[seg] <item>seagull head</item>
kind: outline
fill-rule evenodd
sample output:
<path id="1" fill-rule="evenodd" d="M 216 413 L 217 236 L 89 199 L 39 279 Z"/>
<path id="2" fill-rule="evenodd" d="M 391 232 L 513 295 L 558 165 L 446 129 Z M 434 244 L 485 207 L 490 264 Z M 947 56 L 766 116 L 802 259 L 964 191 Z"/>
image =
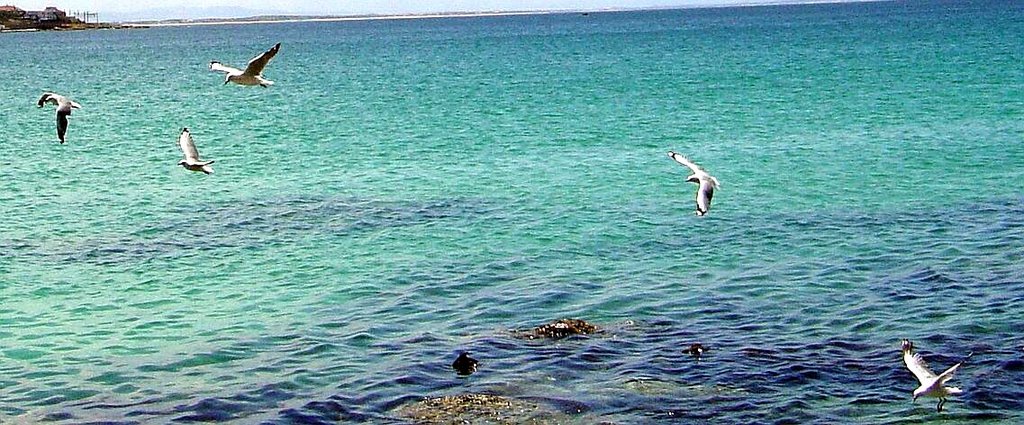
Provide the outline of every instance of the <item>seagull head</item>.
<path id="1" fill-rule="evenodd" d="M 186 160 L 182 160 L 180 161 L 179 161 L 178 165 L 185 167 L 187 167 L 187 164 Z"/>

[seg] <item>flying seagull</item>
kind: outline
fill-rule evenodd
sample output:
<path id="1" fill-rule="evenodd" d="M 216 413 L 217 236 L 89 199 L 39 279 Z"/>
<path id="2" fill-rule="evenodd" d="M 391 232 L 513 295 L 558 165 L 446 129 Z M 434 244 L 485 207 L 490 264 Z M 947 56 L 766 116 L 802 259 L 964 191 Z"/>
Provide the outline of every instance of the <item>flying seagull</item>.
<path id="1" fill-rule="evenodd" d="M 262 72 L 265 67 L 278 52 L 280 48 L 280 43 L 278 43 L 265 52 L 251 59 L 248 63 L 244 71 L 225 65 L 218 61 L 211 61 L 210 66 L 210 70 L 226 73 L 224 85 L 232 82 L 241 85 L 251 86 L 258 85 L 265 87 L 273 84 L 273 81 L 267 80 L 262 76 Z"/>
<path id="2" fill-rule="evenodd" d="M 213 174 L 213 169 L 209 166 L 215 161 L 200 161 L 198 152 L 188 128 L 183 128 L 182 132 L 179 138 L 179 145 L 184 155 L 184 159 L 177 164 L 191 171 L 202 172 L 206 174 Z"/>
<path id="3" fill-rule="evenodd" d="M 696 216 L 704 216 L 708 211 L 714 194 L 714 190 L 719 187 L 719 183 L 716 178 L 706 172 L 685 157 L 672 151 L 668 151 L 668 156 L 680 164 L 690 169 L 694 173 L 687 177 L 686 181 L 695 183 L 699 185 L 696 194 Z"/>
<path id="4" fill-rule="evenodd" d="M 937 411 L 941 412 L 947 397 L 951 395 L 958 395 L 962 393 L 962 390 L 956 387 L 947 387 L 943 385 L 952 378 L 954 372 L 968 359 L 973 355 L 973 352 L 969 353 L 965 359 L 958 363 L 950 367 L 941 374 L 937 376 L 931 371 L 927 367 L 920 354 L 913 353 L 913 345 L 911 341 L 903 338 L 901 347 L 904 361 L 909 369 L 916 377 L 921 384 L 913 393 L 913 398 L 914 402 L 920 396 L 938 398 Z"/>
<path id="5" fill-rule="evenodd" d="M 43 107 L 45 103 L 51 103 L 57 106 L 56 112 L 57 128 L 57 134 L 61 144 L 65 143 L 65 136 L 68 125 L 68 117 L 71 113 L 73 109 L 80 109 L 81 105 L 63 96 L 49 92 L 44 92 L 37 103 L 38 107 Z"/>

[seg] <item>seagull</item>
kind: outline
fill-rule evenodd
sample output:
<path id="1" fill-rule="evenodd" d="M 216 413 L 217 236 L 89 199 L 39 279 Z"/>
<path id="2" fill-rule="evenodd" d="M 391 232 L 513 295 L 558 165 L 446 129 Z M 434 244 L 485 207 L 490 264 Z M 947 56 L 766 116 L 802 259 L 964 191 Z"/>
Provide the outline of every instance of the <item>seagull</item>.
<path id="1" fill-rule="evenodd" d="M 232 82 L 241 85 L 251 86 L 258 85 L 265 87 L 273 84 L 273 81 L 267 80 L 262 76 L 262 71 L 269 62 L 278 52 L 280 48 L 280 43 L 278 43 L 265 52 L 251 59 L 248 63 L 244 71 L 225 65 L 218 61 L 211 61 L 210 66 L 210 70 L 226 73 L 224 85 Z"/>
<path id="2" fill-rule="evenodd" d="M 696 195 L 696 216 L 704 216 L 708 211 L 714 194 L 714 190 L 719 187 L 719 183 L 717 179 L 709 174 L 685 157 L 672 151 L 668 151 L 668 156 L 680 164 L 689 168 L 694 173 L 687 177 L 686 181 L 695 183 L 699 185 Z"/>
<path id="3" fill-rule="evenodd" d="M 43 107 L 45 103 L 51 103 L 57 106 L 56 112 L 57 126 L 57 134 L 61 144 L 65 143 L 65 136 L 68 125 L 68 117 L 71 113 L 73 109 L 80 109 L 81 105 L 61 95 L 49 92 L 44 92 L 37 103 L 38 107 Z"/>
<path id="4" fill-rule="evenodd" d="M 954 372 L 974 354 L 970 352 L 965 359 L 950 367 L 938 376 L 928 369 L 920 354 L 913 353 L 913 343 L 907 339 L 903 339 L 901 347 L 904 361 L 909 369 L 916 377 L 921 384 L 913 393 L 914 402 L 920 396 L 938 398 L 937 412 L 941 412 L 947 396 L 961 394 L 962 390 L 956 387 L 945 387 L 945 383 L 952 378 Z"/>
<path id="5" fill-rule="evenodd" d="M 183 128 L 182 132 L 179 138 L 179 145 L 184 155 L 184 159 L 177 164 L 191 171 L 202 172 L 208 175 L 213 173 L 213 169 L 209 166 L 215 161 L 200 161 L 198 152 L 188 128 Z"/>
<path id="6" fill-rule="evenodd" d="M 477 360 L 469 356 L 467 352 L 462 352 L 452 364 L 453 369 L 455 369 L 459 375 L 469 375 L 476 371 L 478 363 Z"/>

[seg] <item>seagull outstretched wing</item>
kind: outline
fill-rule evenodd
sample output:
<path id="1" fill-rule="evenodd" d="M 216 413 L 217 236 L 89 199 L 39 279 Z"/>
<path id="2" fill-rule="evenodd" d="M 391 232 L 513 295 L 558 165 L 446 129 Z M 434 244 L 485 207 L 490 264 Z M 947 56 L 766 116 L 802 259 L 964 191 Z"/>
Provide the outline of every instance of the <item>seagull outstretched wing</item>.
<path id="1" fill-rule="evenodd" d="M 187 163 L 199 163 L 199 155 L 191 135 L 187 128 L 184 128 L 179 138 L 179 145 L 183 153 Z"/>
<path id="2" fill-rule="evenodd" d="M 59 103 L 55 97 L 56 95 L 52 93 L 47 92 L 43 93 L 36 105 L 41 108 L 48 102 L 56 105 Z"/>
<path id="3" fill-rule="evenodd" d="M 684 156 L 673 151 L 669 151 L 668 155 L 674 160 L 678 163 L 688 168 L 695 174 L 707 174 L 701 168 L 694 163 L 689 160 Z"/>
<path id="4" fill-rule="evenodd" d="M 969 353 L 965 359 L 950 367 L 937 377 L 940 383 L 944 384 L 946 382 L 951 379 L 956 370 L 973 355 L 973 352 Z"/>
<path id="5" fill-rule="evenodd" d="M 911 350 L 904 350 L 903 355 L 904 361 L 909 369 L 915 376 L 922 385 L 924 385 L 936 379 L 936 375 L 928 369 L 926 364 L 920 354 L 912 353 Z M 951 369 L 947 371 L 951 376 L 953 369 L 954 371 L 959 364 L 949 368 Z"/>
<path id="6" fill-rule="evenodd" d="M 37 103 L 37 107 L 42 107 L 47 103 L 49 103 L 57 106 L 59 111 L 65 111 L 69 112 L 73 108 L 77 109 L 81 108 L 81 105 L 61 95 L 50 92 L 44 92 Z"/>
<path id="7" fill-rule="evenodd" d="M 217 61 L 211 61 L 210 66 L 211 71 L 223 72 L 229 74 L 239 74 L 243 72 L 238 69 L 233 67 L 227 66 Z"/>
<path id="8" fill-rule="evenodd" d="M 254 75 L 252 76 L 260 75 L 265 67 L 269 62 L 278 52 L 280 48 L 280 43 L 278 43 L 265 52 L 251 59 L 248 63 L 244 73 L 248 75 Z"/>

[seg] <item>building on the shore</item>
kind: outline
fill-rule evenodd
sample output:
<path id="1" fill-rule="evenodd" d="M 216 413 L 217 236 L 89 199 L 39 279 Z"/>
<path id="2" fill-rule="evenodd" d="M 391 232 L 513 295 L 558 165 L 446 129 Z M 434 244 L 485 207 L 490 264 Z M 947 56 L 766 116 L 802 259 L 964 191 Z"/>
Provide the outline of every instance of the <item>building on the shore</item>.
<path id="1" fill-rule="evenodd" d="M 0 6 L 0 19 L 17 19 L 21 18 L 25 15 L 25 11 L 15 6 L 11 5 Z"/>
<path id="2" fill-rule="evenodd" d="M 43 11 L 26 11 L 24 15 L 25 18 L 38 22 L 53 21 L 67 21 L 67 14 L 63 11 L 55 7 L 46 7 Z"/>
<path id="3" fill-rule="evenodd" d="M 6 29 L 24 30 L 25 29 L 57 29 L 78 28 L 84 24 L 81 20 L 73 16 L 70 16 L 64 11 L 52 6 L 48 7 L 40 11 L 27 11 L 12 5 L 0 6 L 0 24 Z"/>

